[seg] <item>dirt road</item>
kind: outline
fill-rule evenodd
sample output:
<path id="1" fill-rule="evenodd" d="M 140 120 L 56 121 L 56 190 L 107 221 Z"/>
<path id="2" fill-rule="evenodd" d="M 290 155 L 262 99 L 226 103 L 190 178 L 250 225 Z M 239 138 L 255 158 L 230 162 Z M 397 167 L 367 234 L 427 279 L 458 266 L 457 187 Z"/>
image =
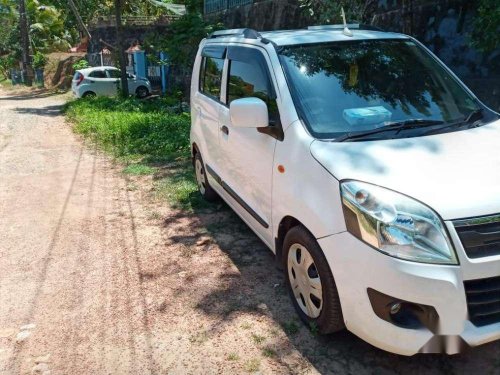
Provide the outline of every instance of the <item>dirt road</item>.
<path id="1" fill-rule="evenodd" d="M 456 357 L 436 356 L 399 357 L 377 350 L 347 332 L 327 337 L 317 337 L 297 321 L 285 291 L 281 274 L 273 266 L 271 254 L 225 206 L 189 214 L 175 211 L 151 198 L 150 178 L 130 179 L 121 174 L 121 167 L 95 150 L 91 144 L 75 137 L 59 112 L 64 97 L 42 94 L 14 95 L 0 91 L 0 374 L 126 374 L 305 373 L 393 374 L 398 373 L 466 373 L 491 374 L 500 372 L 500 344 L 489 344 Z"/>

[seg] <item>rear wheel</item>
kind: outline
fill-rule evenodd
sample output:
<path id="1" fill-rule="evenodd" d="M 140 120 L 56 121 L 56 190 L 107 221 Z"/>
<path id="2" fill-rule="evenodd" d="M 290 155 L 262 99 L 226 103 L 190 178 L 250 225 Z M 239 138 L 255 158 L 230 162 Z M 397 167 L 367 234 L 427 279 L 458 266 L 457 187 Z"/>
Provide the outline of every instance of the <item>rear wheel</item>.
<path id="1" fill-rule="evenodd" d="M 144 98 L 148 96 L 149 95 L 149 91 L 147 87 L 143 86 L 141 86 L 136 89 L 136 94 L 138 98 Z"/>
<path id="2" fill-rule="evenodd" d="M 96 93 L 95 93 L 91 91 L 89 91 L 85 92 L 82 96 L 82 98 L 94 98 L 96 97 Z"/>
<path id="3" fill-rule="evenodd" d="M 199 152 L 195 156 L 194 164 L 196 180 L 197 181 L 198 189 L 203 198 L 208 201 L 214 201 L 218 199 L 218 194 L 213 190 L 208 181 L 206 173 L 204 164 L 201 156 Z"/>
<path id="4" fill-rule="evenodd" d="M 295 308 L 303 321 L 311 327 L 316 326 L 320 334 L 332 333 L 345 328 L 344 324 L 339 297 L 333 276 L 324 254 L 316 240 L 307 229 L 302 226 L 295 226 L 287 233 L 284 240 L 284 251 L 285 275 L 287 279 L 287 286 Z"/>

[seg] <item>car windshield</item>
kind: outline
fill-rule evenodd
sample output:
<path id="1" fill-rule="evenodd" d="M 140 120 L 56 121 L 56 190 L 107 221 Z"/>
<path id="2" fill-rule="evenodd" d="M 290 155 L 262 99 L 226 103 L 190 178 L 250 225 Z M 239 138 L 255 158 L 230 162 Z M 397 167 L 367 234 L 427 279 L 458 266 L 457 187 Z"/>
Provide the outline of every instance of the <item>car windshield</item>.
<path id="1" fill-rule="evenodd" d="M 332 139 L 343 135 L 365 132 L 391 124 L 416 120 L 422 124 L 432 121 L 436 123 L 447 123 L 464 120 L 472 112 L 480 108 L 477 102 L 432 56 L 411 39 L 389 39 L 387 40 L 367 40 L 326 43 L 310 45 L 286 46 L 280 52 L 280 59 L 289 83 L 295 104 L 300 114 L 314 137 L 325 139 Z"/>

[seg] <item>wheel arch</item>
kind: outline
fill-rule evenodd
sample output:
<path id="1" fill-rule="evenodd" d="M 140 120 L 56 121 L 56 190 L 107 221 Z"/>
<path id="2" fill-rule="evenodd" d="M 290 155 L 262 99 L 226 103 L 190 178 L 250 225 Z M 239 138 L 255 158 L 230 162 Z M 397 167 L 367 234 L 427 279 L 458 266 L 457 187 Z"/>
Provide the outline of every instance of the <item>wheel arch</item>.
<path id="1" fill-rule="evenodd" d="M 97 96 L 97 93 L 91 90 L 87 90 L 80 96 L 83 98 L 90 95 Z"/>
<path id="2" fill-rule="evenodd" d="M 193 165 L 194 165 L 194 162 L 196 155 L 200 152 L 197 144 L 195 143 L 197 142 L 193 142 L 191 145 L 191 157 Z"/>
<path id="3" fill-rule="evenodd" d="M 275 258 L 278 269 L 283 269 L 283 245 L 284 239 L 289 230 L 297 226 L 301 226 L 303 227 L 312 234 L 312 232 L 299 220 L 291 215 L 287 215 L 282 218 L 278 226 L 277 233 L 275 239 Z"/>

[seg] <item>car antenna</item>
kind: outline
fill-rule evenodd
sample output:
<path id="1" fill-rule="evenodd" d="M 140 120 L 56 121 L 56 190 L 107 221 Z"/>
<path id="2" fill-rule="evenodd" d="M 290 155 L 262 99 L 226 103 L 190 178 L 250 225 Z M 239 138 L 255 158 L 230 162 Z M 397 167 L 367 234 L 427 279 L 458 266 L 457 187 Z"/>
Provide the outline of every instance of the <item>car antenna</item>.
<path id="1" fill-rule="evenodd" d="M 347 36 L 352 37 L 353 35 L 352 31 L 349 29 L 347 25 L 345 13 L 343 7 L 341 7 L 341 13 L 343 20 L 344 29 L 343 30 L 343 34 Z"/>

